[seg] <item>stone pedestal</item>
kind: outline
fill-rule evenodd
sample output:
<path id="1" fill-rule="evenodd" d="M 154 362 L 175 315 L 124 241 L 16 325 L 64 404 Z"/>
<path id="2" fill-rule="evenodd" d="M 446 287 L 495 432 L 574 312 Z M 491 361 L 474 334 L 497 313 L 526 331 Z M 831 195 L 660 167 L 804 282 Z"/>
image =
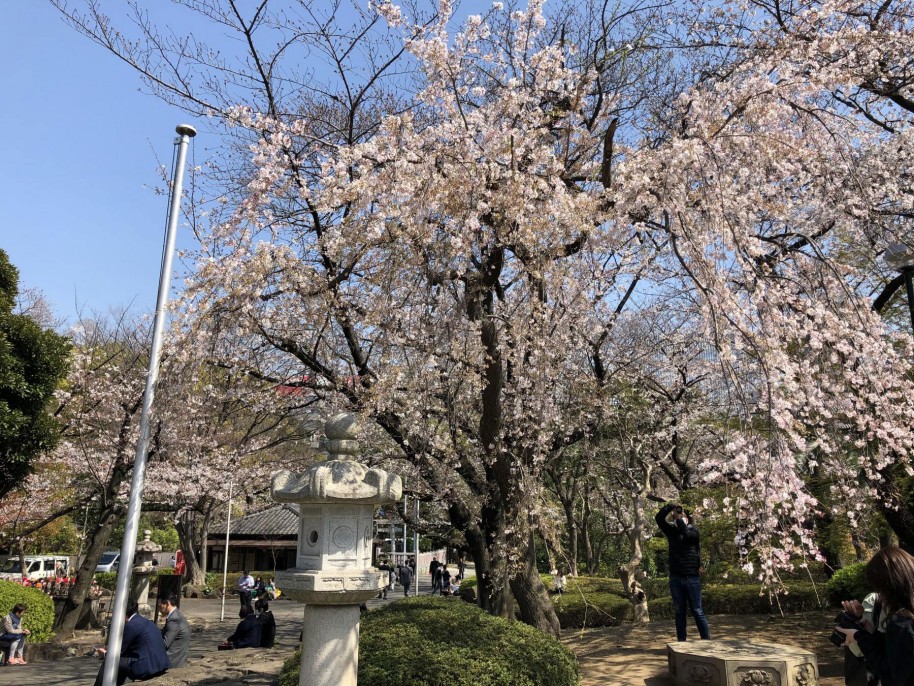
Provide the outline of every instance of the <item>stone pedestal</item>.
<path id="1" fill-rule="evenodd" d="M 303 631 L 307 639 L 303 640 L 300 684 L 307 684 L 311 686 L 324 686 L 353 685 L 357 682 L 360 611 L 358 605 L 312 605 L 305 609 Z"/>
<path id="2" fill-rule="evenodd" d="M 152 615 L 152 609 L 148 603 L 148 597 L 151 579 L 156 572 L 156 568 L 152 563 L 155 553 L 161 551 L 161 546 L 151 541 L 151 530 L 144 530 L 144 540 L 137 544 L 132 573 L 133 585 L 132 597 L 137 600 L 140 614 L 148 618 Z"/>
<path id="3" fill-rule="evenodd" d="M 812 652 L 790 646 L 727 640 L 689 641 L 668 644 L 668 661 L 670 675 L 678 686 L 818 686 L 818 672 L 816 656 Z"/>
<path id="4" fill-rule="evenodd" d="M 401 478 L 381 470 L 368 468 L 353 459 L 359 452 L 356 417 L 344 414 L 333 417 L 325 426 L 330 459 L 315 465 L 303 474 L 280 471 L 273 475 L 271 491 L 274 501 L 299 503 L 299 533 L 295 568 L 276 573 L 278 586 L 291 598 L 305 603 L 300 686 L 355 686 L 357 679 L 360 604 L 377 595 L 382 583 L 380 572 L 371 566 L 374 509 L 379 505 L 395 502 L 403 495 Z"/>

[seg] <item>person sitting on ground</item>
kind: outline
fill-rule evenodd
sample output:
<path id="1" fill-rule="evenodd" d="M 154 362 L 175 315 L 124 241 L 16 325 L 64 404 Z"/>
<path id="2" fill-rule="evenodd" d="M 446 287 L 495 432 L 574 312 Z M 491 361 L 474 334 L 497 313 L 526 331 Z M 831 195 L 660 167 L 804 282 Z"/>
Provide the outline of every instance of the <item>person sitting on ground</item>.
<path id="1" fill-rule="evenodd" d="M 122 686 L 128 678 L 134 681 L 144 681 L 163 674 L 169 669 L 170 665 L 161 633 L 153 622 L 138 613 L 138 604 L 136 600 L 129 600 L 126 609 L 126 620 L 121 642 L 121 650 L 116 679 L 117 686 Z M 103 686 L 104 663 L 99 671 L 94 686 Z M 105 656 L 106 648 L 99 648 L 97 652 L 101 656 Z"/>
<path id="2" fill-rule="evenodd" d="M 276 585 L 275 578 L 270 577 L 268 581 L 265 586 L 266 596 L 265 600 L 271 601 L 276 599 L 281 596 L 281 592 Z"/>
<path id="3" fill-rule="evenodd" d="M 255 609 L 257 613 L 257 619 L 261 627 L 260 648 L 273 648 L 275 642 L 276 628 L 276 622 L 273 614 L 269 609 L 269 604 L 267 600 L 257 600 L 255 603 Z"/>
<path id="4" fill-rule="evenodd" d="M 10 643 L 8 664 L 13 665 L 24 665 L 28 663 L 24 659 L 24 649 L 26 637 L 30 635 L 30 631 L 22 626 L 21 622 L 22 616 L 27 609 L 27 605 L 19 603 L 15 605 L 6 617 L 4 617 L 0 626 L 0 640 L 9 641 Z"/>
<path id="5" fill-rule="evenodd" d="M 246 648 L 259 648 L 261 640 L 261 625 L 255 616 L 253 609 L 249 606 L 245 605 L 240 608 L 239 615 L 241 621 L 237 626 L 235 632 L 226 639 L 221 645 L 224 647 L 230 646 L 235 649 Z"/>
<path id="6" fill-rule="evenodd" d="M 172 667 L 177 668 L 186 666 L 191 636 L 191 628 L 186 619 L 177 607 L 178 601 L 176 594 L 171 593 L 158 600 L 160 614 L 166 618 L 162 631 L 162 636 L 164 640 L 168 657 Z"/>
<path id="7" fill-rule="evenodd" d="M 255 599 L 259 599 L 265 596 L 266 592 L 266 585 L 262 577 L 263 576 L 257 576 L 255 582 L 254 590 L 253 595 Z"/>
<path id="8" fill-rule="evenodd" d="M 460 589 L 460 584 L 456 575 L 451 581 L 449 589 L 449 594 L 455 597 L 459 595 Z"/>

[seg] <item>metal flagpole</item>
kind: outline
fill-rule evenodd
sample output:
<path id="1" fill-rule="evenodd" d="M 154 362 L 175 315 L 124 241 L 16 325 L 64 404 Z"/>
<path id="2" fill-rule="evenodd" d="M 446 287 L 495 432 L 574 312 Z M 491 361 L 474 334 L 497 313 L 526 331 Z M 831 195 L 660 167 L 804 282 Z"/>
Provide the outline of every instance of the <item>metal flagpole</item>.
<path id="1" fill-rule="evenodd" d="M 418 598 L 419 592 L 419 534 L 418 530 L 419 516 L 419 499 L 418 495 L 414 497 L 414 553 L 416 564 L 416 570 L 414 576 L 415 589 L 414 593 Z"/>
<path id="2" fill-rule="evenodd" d="M 233 479 L 230 483 L 226 529 L 226 537 L 224 555 L 223 584 L 222 587 L 222 601 L 220 621 L 224 622 L 225 598 L 227 591 L 226 587 L 229 545 L 229 541 L 231 521 L 231 508 L 233 484 Z"/>
<path id="3" fill-rule="evenodd" d="M 182 194 L 184 168 L 189 140 L 197 134 L 193 126 L 181 124 L 175 128 L 180 137 L 176 142 L 178 146 L 177 157 L 173 177 L 164 251 L 162 257 L 153 334 L 140 423 L 140 436 L 137 444 L 130 495 L 111 618 L 103 674 L 103 686 L 116 686 L 117 674 L 127 606 L 145 478 L 150 430 L 150 413 L 154 397 L 159 365 L 177 229 L 177 224 Z"/>

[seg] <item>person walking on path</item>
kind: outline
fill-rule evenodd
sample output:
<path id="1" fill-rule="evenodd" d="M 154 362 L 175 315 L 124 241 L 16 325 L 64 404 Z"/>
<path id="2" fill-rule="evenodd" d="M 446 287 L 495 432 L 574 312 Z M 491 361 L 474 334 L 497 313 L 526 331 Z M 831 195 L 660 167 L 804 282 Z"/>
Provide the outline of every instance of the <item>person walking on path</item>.
<path id="1" fill-rule="evenodd" d="M 436 591 L 440 590 L 440 580 L 439 571 L 441 564 L 438 560 L 437 555 L 434 555 L 429 565 L 429 574 L 431 578 L 432 587 L 431 594 L 434 595 Z"/>
<path id="2" fill-rule="evenodd" d="M 413 577 L 413 573 L 412 568 L 408 565 L 403 565 L 400 570 L 400 582 L 403 587 L 404 593 L 404 597 L 409 597 L 409 591 Z"/>
<path id="3" fill-rule="evenodd" d="M 24 658 L 24 648 L 26 636 L 30 635 L 30 631 L 21 625 L 22 616 L 27 609 L 26 604 L 17 604 L 12 609 L 7 616 L 4 617 L 0 626 L 0 639 L 10 642 L 9 655 L 10 660 L 7 662 L 11 665 L 26 665 L 27 663 Z"/>
<path id="4" fill-rule="evenodd" d="M 681 642 L 686 640 L 686 609 L 688 605 L 696 622 L 700 637 L 704 640 L 710 639 L 708 622 L 702 608 L 702 600 L 700 574 L 701 561 L 699 531 L 689 520 L 681 505 L 668 503 L 660 509 L 655 518 L 657 524 L 668 540 L 670 576 L 669 583 L 675 618 L 677 640 Z M 667 520 L 670 513 L 674 514 L 672 523 Z"/>
<path id="5" fill-rule="evenodd" d="M 171 593 L 159 600 L 159 612 L 166 617 L 162 632 L 167 654 L 172 668 L 178 668 L 186 666 L 190 646 L 191 630 L 189 623 L 177 607 L 178 600 L 175 594 Z"/>
<path id="6" fill-rule="evenodd" d="M 252 592 L 255 586 L 255 582 L 252 576 L 245 570 L 242 570 L 238 583 L 238 588 L 241 606 L 245 606 L 253 611 L 252 600 Z"/>

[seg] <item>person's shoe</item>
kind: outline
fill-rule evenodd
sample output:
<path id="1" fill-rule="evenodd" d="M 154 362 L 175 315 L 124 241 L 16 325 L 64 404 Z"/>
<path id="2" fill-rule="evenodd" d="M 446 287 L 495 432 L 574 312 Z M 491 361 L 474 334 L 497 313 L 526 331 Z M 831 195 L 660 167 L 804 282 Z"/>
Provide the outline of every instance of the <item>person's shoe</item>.
<path id="1" fill-rule="evenodd" d="M 23 659 L 25 658 L 19 658 L 19 660 L 18 664 L 21 665 L 25 665 L 29 664 Z"/>
<path id="2" fill-rule="evenodd" d="M 13 665 L 17 665 L 24 664 L 24 663 L 21 658 L 17 658 L 13 657 L 8 660 L 8 664 Z"/>

